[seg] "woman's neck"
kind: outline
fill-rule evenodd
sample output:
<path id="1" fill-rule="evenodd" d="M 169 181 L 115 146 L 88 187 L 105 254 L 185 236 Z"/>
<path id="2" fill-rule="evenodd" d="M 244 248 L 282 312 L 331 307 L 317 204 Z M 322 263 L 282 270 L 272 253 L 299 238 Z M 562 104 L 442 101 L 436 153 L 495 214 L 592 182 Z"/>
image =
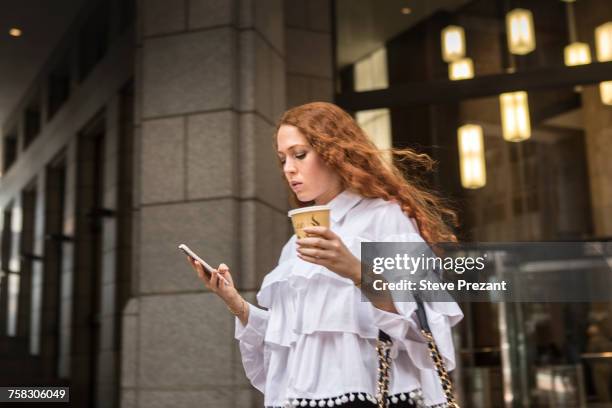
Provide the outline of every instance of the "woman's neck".
<path id="1" fill-rule="evenodd" d="M 327 204 L 331 201 L 343 191 L 343 189 L 341 186 L 336 188 L 328 190 L 328 191 L 322 194 L 314 200 L 316 205 L 323 205 Z"/>

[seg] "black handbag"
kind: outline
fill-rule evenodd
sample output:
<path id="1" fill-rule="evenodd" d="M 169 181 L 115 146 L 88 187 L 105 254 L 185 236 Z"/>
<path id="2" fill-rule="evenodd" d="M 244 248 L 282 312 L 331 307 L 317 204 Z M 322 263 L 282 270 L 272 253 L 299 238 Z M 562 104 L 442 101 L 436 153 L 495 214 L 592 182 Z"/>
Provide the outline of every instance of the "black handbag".
<path id="1" fill-rule="evenodd" d="M 420 328 L 421 334 L 425 337 L 429 351 L 438 375 L 443 390 L 445 394 L 447 407 L 450 408 L 460 408 L 455 398 L 453 391 L 452 383 L 447 371 L 442 357 L 438 349 L 428 324 L 425 309 L 421 301 L 416 299 L 417 307 L 416 313 Z M 391 362 L 390 351 L 392 344 L 391 338 L 385 333 L 379 330 L 377 342 L 378 370 L 378 377 L 376 397 L 378 408 L 387 408 L 388 404 L 389 384 L 389 371 Z"/>

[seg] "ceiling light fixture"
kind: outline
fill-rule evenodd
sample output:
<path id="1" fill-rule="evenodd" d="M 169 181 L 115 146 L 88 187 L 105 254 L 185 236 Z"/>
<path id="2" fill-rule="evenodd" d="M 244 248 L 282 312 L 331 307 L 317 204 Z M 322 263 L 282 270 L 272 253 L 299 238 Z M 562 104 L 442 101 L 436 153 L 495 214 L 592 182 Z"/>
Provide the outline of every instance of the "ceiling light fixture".
<path id="1" fill-rule="evenodd" d="M 610 21 L 597 27 L 595 31 L 596 54 L 598 62 L 603 62 L 612 61 L 612 21 Z M 601 102 L 607 105 L 612 105 L 612 81 L 605 81 L 600 83 L 599 87 L 600 91 Z"/>
<path id="2" fill-rule="evenodd" d="M 22 35 L 22 31 L 20 29 L 16 28 L 11 28 L 9 31 L 9 35 L 13 36 L 14 37 L 20 37 Z"/>
<path id="3" fill-rule="evenodd" d="M 564 48 L 564 61 L 566 66 L 571 66 L 582 65 L 591 63 L 591 56 L 589 44 L 578 41 L 578 37 L 573 5 L 571 2 L 566 2 L 566 9 L 568 29 L 570 44 Z"/>
<path id="4" fill-rule="evenodd" d="M 582 65 L 591 63 L 591 57 L 589 45 L 587 43 L 577 42 L 573 42 L 564 48 L 564 60 L 566 66 L 571 66 Z"/>
<path id="5" fill-rule="evenodd" d="M 442 30 L 441 37 L 442 58 L 446 62 L 452 62 L 464 57 L 465 55 L 465 33 L 462 27 L 454 25 L 449 25 Z"/>
<path id="6" fill-rule="evenodd" d="M 523 91 L 518 91 L 514 92 L 502 93 L 500 97 L 503 136 L 506 141 L 515 142 L 519 142 L 530 138 L 531 134 L 529 109 L 527 92 Z"/>
<path id="7" fill-rule="evenodd" d="M 485 157 L 483 137 L 483 131 L 481 126 L 473 124 L 467 124 L 458 128 L 458 133 L 459 155 L 461 183 L 464 188 L 471 189 L 476 189 L 485 186 L 486 182 L 486 172 Z"/>
<path id="8" fill-rule="evenodd" d="M 506 24 L 508 48 L 512 54 L 523 55 L 530 53 L 535 49 L 536 45 L 533 17 L 531 11 L 524 9 L 517 8 L 507 13 L 506 18 Z"/>
<path id="9" fill-rule="evenodd" d="M 606 82 L 602 82 L 599 84 L 600 94 L 601 100 L 603 104 L 608 105 L 612 105 L 612 81 L 604 81 Z"/>
<path id="10" fill-rule="evenodd" d="M 595 38 L 597 54 L 597 60 L 601 62 L 612 61 L 612 21 L 611 21 L 597 27 L 595 30 Z"/>
<path id="11" fill-rule="evenodd" d="M 459 80 L 470 79 L 474 77 L 474 71 L 473 62 L 471 58 L 462 58 L 449 64 L 449 80 Z"/>

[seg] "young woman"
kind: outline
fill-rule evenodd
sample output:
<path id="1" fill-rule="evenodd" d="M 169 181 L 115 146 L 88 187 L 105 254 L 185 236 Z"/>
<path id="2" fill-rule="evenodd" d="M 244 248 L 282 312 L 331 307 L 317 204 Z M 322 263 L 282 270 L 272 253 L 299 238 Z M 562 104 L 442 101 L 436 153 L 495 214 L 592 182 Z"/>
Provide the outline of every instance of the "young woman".
<path id="1" fill-rule="evenodd" d="M 287 111 L 280 120 L 275 135 L 275 145 L 284 176 L 291 189 L 294 204 L 301 206 L 326 204 L 331 207 L 331 227 L 310 227 L 309 237 L 301 239 L 292 236 L 282 250 L 278 266 L 266 276 L 257 295 L 258 304 L 268 310 L 247 303 L 235 289 L 229 269 L 222 263 L 209 280 L 197 262 L 189 259 L 208 289 L 221 297 L 236 316 L 235 336 L 239 343 L 246 375 L 254 386 L 264 394 L 266 407 L 292 406 L 325 407 L 375 407 L 379 363 L 375 345 L 380 329 L 392 339 L 388 404 L 393 407 L 445 406 L 445 396 L 415 315 L 417 307 L 414 302 L 395 302 L 391 300 L 362 301 L 360 254 L 360 242 L 447 242 L 456 240 L 445 221 L 454 222 L 454 213 L 444 207 L 438 198 L 405 177 L 398 167 L 389 163 L 351 116 L 333 104 L 317 102 L 300 106 Z M 424 303 L 431 331 L 449 370 L 456 366 L 450 328 L 463 317 L 455 303 Z M 395 150 L 396 163 L 430 167 L 431 159 L 409 150 Z M 219 274 L 229 281 L 229 285 L 220 284 Z"/>

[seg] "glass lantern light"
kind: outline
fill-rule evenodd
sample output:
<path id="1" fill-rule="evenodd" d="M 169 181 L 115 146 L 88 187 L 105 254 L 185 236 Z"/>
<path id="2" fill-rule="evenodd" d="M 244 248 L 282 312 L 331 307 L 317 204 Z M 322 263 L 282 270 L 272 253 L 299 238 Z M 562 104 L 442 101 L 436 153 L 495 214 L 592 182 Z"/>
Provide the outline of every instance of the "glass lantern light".
<path id="1" fill-rule="evenodd" d="M 452 62 L 462 58 L 465 56 L 466 49 L 465 42 L 465 33 L 462 27 L 454 25 L 450 25 L 443 29 L 441 34 L 442 44 L 442 57 L 445 62 Z"/>
<path id="2" fill-rule="evenodd" d="M 469 79 L 474 77 L 474 71 L 473 62 L 471 58 L 463 58 L 456 61 L 451 62 L 448 67 L 449 71 L 449 80 L 458 80 Z"/>
<path id="3" fill-rule="evenodd" d="M 460 127 L 458 131 L 459 158 L 461 183 L 464 188 L 471 189 L 475 189 L 483 187 L 486 183 L 486 171 L 483 136 L 483 131 L 481 126 L 473 124 L 467 124 Z"/>
<path id="4" fill-rule="evenodd" d="M 500 99 L 502 126 L 503 136 L 505 140 L 513 142 L 519 142 L 530 138 L 531 134 L 530 120 L 527 91 L 518 91 L 517 92 L 501 93 Z"/>
<path id="5" fill-rule="evenodd" d="M 595 36 L 596 48 L 597 60 L 601 62 L 612 61 L 612 22 L 608 22 L 599 26 L 595 30 Z"/>
<path id="6" fill-rule="evenodd" d="M 603 104 L 608 105 L 612 105 L 612 81 L 604 81 L 599 84 L 600 94 L 601 100 Z"/>
<path id="7" fill-rule="evenodd" d="M 566 66 L 574 66 L 587 64 L 591 64 L 591 55 L 589 46 L 587 43 L 577 42 L 573 42 L 564 48 L 564 60 Z"/>
<path id="8" fill-rule="evenodd" d="M 612 22 L 607 22 L 597 27 L 595 30 L 596 56 L 598 61 L 603 62 L 612 61 Z M 599 84 L 600 95 L 602 103 L 608 105 L 612 105 L 612 81 L 604 81 Z"/>
<path id="9" fill-rule="evenodd" d="M 510 52 L 517 55 L 524 55 L 530 53 L 535 49 L 536 45 L 533 18 L 531 11 L 524 9 L 517 8 L 507 13 L 506 18 L 507 41 Z"/>

